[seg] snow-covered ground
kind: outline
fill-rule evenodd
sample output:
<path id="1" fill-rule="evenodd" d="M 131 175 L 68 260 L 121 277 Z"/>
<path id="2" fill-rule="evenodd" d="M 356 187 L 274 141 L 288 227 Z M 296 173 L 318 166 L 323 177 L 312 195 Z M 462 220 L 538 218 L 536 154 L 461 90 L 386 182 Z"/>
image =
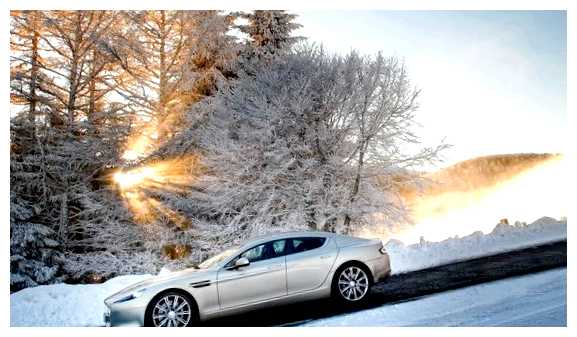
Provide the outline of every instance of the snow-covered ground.
<path id="1" fill-rule="evenodd" d="M 152 275 L 130 275 L 117 277 L 100 284 L 73 285 L 63 284 L 47 285 L 24 289 L 10 295 L 10 314 L 11 326 L 100 326 L 104 325 L 103 316 L 105 308 L 104 299 L 110 295 L 130 285 L 150 277 Z"/>
<path id="2" fill-rule="evenodd" d="M 528 321 L 522 317 L 514 321 L 498 321 L 510 313 L 507 308 L 513 305 L 526 306 L 529 311 L 531 305 L 543 308 L 543 323 L 565 321 L 565 316 L 558 316 L 566 311 L 566 301 L 565 272 L 539 274 L 539 279 L 525 278 L 502 281 L 447 293 L 448 298 L 441 297 L 439 301 L 450 300 L 452 304 L 446 304 L 445 309 L 434 311 L 440 316 L 436 321 L 424 310 L 427 317 L 413 315 L 409 309 L 397 309 L 414 306 L 416 309 L 436 306 L 434 299 L 441 295 L 435 295 L 426 299 L 413 302 L 402 305 L 388 306 L 367 312 L 367 319 L 352 320 L 351 325 L 498 325 L 521 324 Z M 498 225 L 491 233 L 485 235 L 480 232 L 461 238 L 453 238 L 438 242 L 422 242 L 408 246 L 398 241 L 389 241 L 385 246 L 391 258 L 393 273 L 400 273 L 479 256 L 486 255 L 566 238 L 567 225 L 565 221 L 560 221 L 550 218 L 543 218 L 527 226 Z M 104 324 L 102 315 L 105 308 L 103 302 L 106 297 L 131 284 L 141 281 L 151 275 L 132 275 L 116 277 L 102 284 L 88 285 L 76 285 L 58 284 L 24 289 L 10 295 L 11 326 L 100 326 Z M 482 292 L 486 292 L 475 305 L 468 317 L 466 305 L 472 305 L 470 298 Z M 533 294 L 538 298 L 542 298 L 544 302 L 540 305 L 535 300 L 526 298 L 528 294 Z M 494 313 L 497 318 L 493 321 L 487 320 L 485 313 Z M 338 323 L 329 319 L 327 325 L 337 325 Z M 393 321 L 394 316 L 398 318 L 406 316 L 402 321 Z M 532 326 L 541 321 L 532 319 Z M 387 310 L 386 314 L 382 314 L 377 310 Z M 483 303 L 487 303 L 488 307 L 483 307 Z M 564 307 L 553 307 L 558 304 Z"/>
<path id="3" fill-rule="evenodd" d="M 566 269 L 562 268 L 530 275 L 502 280 L 436 294 L 413 301 L 383 306 L 376 308 L 307 322 L 303 326 L 463 326 L 567 326 L 567 294 Z"/>
<path id="4" fill-rule="evenodd" d="M 491 233 L 485 234 L 479 231 L 467 236 L 450 238 L 439 242 L 430 242 L 422 240 L 419 244 L 405 245 L 401 241 L 393 240 L 388 241 L 385 246 L 390 256 L 392 272 L 394 274 L 417 270 L 475 257 L 484 256 L 567 238 L 567 220 L 560 221 L 547 217 L 543 217 L 528 225 L 512 225 L 500 224 L 495 227 Z"/>

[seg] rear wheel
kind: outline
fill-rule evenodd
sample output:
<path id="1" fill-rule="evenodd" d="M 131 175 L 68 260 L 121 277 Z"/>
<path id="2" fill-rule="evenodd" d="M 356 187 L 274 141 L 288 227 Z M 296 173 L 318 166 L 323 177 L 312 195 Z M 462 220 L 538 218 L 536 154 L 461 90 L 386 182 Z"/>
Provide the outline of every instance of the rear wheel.
<path id="1" fill-rule="evenodd" d="M 159 327 L 180 327 L 191 326 L 196 316 L 196 307 L 188 296 L 178 292 L 168 292 L 158 296 L 152 300 L 148 307 L 146 321 L 148 326 Z"/>
<path id="2" fill-rule="evenodd" d="M 349 264 L 340 268 L 335 275 L 332 292 L 334 297 L 347 304 L 363 303 L 368 298 L 372 284 L 370 277 L 370 274 L 365 267 L 358 264 Z"/>

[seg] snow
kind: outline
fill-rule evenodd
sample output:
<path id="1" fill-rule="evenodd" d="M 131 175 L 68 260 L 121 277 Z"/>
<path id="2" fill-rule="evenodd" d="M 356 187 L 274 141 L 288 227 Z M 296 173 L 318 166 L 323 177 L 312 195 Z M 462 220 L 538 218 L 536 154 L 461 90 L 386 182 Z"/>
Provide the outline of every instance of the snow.
<path id="1" fill-rule="evenodd" d="M 418 300 L 382 306 L 374 309 L 370 309 L 348 314 L 307 322 L 304 326 L 464 326 L 567 326 L 567 270 L 563 268 L 529 275 L 497 281 L 432 295 Z"/>
<path id="2" fill-rule="evenodd" d="M 547 217 L 543 217 L 528 225 L 518 224 L 514 225 L 498 224 L 490 234 L 476 233 L 460 238 L 451 238 L 438 242 L 430 242 L 423 240 L 418 244 L 406 245 L 397 240 L 391 240 L 386 243 L 385 247 L 390 257 L 392 273 L 395 274 L 424 269 L 430 267 L 467 259 L 498 253 L 559 240 L 567 239 L 567 223 L 565 219 L 560 221 Z"/>
<path id="3" fill-rule="evenodd" d="M 566 310 L 566 272 L 554 271 L 532 276 L 496 282 L 431 296 L 422 300 L 388 306 L 338 318 L 322 320 L 313 324 L 326 325 L 520 325 L 529 324 L 534 325 L 565 324 Z M 560 221 L 550 218 L 543 218 L 529 225 L 498 225 L 490 234 L 475 233 L 462 238 L 453 238 L 438 242 L 422 242 L 408 246 L 398 241 L 390 241 L 385 245 L 391 259 L 393 273 L 400 273 L 478 256 L 486 255 L 566 238 L 566 220 Z M 11 326 L 100 326 L 104 324 L 102 314 L 105 309 L 103 299 L 129 285 L 150 277 L 150 275 L 119 276 L 101 284 L 79 285 L 58 284 L 28 288 L 10 295 Z M 162 270 L 162 275 L 169 270 Z"/>
<path id="4" fill-rule="evenodd" d="M 104 326 L 103 315 L 105 308 L 104 299 L 121 289 L 150 277 L 150 275 L 129 275 L 116 277 L 101 284 L 83 284 L 79 285 L 61 284 L 47 285 L 24 289 L 10 295 L 10 326 Z"/>

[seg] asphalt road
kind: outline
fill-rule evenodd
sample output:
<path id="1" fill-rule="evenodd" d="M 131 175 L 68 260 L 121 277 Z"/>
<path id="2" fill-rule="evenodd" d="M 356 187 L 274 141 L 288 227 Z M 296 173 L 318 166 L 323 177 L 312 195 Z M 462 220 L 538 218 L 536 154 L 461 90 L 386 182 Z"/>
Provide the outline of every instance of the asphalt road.
<path id="1" fill-rule="evenodd" d="M 369 302 L 361 307 L 349 308 L 342 308 L 330 300 L 318 300 L 264 309 L 245 314 L 210 320 L 205 322 L 203 326 L 247 326 L 251 327 L 284 325 L 289 326 L 315 319 L 406 301 L 411 301 L 427 295 L 491 281 L 533 273 L 550 269 L 566 266 L 567 262 L 567 241 L 561 241 L 513 251 L 487 256 L 392 276 L 383 282 L 374 285 Z"/>

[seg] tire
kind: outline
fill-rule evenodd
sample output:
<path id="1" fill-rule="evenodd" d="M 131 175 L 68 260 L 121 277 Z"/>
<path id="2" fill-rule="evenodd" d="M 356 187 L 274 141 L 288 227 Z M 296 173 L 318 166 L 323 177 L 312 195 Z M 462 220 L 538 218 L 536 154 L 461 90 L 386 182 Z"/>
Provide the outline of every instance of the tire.
<path id="1" fill-rule="evenodd" d="M 152 299 L 147 308 L 145 315 L 145 326 L 152 327 L 182 327 L 193 326 L 198 319 L 198 310 L 196 304 L 190 295 L 184 293 L 179 291 L 167 291 L 156 296 Z"/>
<path id="2" fill-rule="evenodd" d="M 358 305 L 366 303 L 369 297 L 372 285 L 372 274 L 366 266 L 360 263 L 353 263 L 355 262 L 345 264 L 336 271 L 333 278 L 331 294 L 333 298 L 343 305 Z"/>

